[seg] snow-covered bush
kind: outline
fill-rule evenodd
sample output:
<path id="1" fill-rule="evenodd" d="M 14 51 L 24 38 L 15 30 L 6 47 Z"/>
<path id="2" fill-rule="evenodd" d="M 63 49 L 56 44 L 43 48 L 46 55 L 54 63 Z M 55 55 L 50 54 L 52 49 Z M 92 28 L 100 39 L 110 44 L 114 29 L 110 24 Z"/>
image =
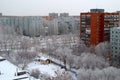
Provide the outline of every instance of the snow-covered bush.
<path id="1" fill-rule="evenodd" d="M 103 57 L 100 57 L 96 55 L 93 53 L 82 53 L 80 57 L 81 61 L 81 64 L 83 68 L 89 69 L 93 69 L 97 68 L 102 69 L 109 66 L 109 63 L 106 61 L 105 60 Z"/>
<path id="2" fill-rule="evenodd" d="M 66 71 L 62 72 L 58 71 L 57 73 L 56 71 L 57 76 L 52 78 L 51 80 L 74 80 L 72 76 L 69 72 Z"/>
<path id="3" fill-rule="evenodd" d="M 30 73 L 30 75 L 38 79 L 40 74 L 40 71 L 37 69 L 33 69 Z"/>
<path id="4" fill-rule="evenodd" d="M 120 76 L 119 78 L 120 74 L 120 69 L 119 69 L 112 67 L 107 67 L 109 68 L 105 68 L 101 70 L 99 69 L 91 70 L 93 69 L 86 69 L 82 68 L 78 70 L 77 80 L 120 80 Z"/>

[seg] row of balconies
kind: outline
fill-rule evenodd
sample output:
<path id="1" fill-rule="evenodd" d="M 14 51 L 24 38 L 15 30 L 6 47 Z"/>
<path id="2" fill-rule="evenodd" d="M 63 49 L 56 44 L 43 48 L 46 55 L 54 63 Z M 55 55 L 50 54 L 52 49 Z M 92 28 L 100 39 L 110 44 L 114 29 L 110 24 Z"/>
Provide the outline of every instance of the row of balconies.
<path id="1" fill-rule="evenodd" d="M 119 19 L 104 19 L 104 21 L 119 21 Z"/>
<path id="2" fill-rule="evenodd" d="M 112 15 L 108 16 L 104 16 L 104 18 L 118 18 L 120 16 L 116 15 Z"/>

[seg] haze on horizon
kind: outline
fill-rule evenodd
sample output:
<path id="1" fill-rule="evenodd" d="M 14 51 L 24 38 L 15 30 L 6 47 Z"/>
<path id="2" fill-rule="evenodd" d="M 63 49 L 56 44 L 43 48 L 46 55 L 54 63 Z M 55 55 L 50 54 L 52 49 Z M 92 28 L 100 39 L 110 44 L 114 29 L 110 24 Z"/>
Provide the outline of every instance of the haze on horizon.
<path id="1" fill-rule="evenodd" d="M 39 15 L 43 16 L 44 15 L 48 15 L 50 13 L 54 13 L 52 12 L 58 13 L 62 13 L 66 12 L 70 14 L 71 15 L 79 15 L 81 11 L 82 12 L 87 12 L 92 8 L 100 8 L 105 9 L 106 12 L 111 12 L 120 11 L 120 0 L 0 0 L 0 12 L 4 14 L 2 15 L 18 15 L 22 16 L 29 15 L 27 16 L 32 15 Z"/>

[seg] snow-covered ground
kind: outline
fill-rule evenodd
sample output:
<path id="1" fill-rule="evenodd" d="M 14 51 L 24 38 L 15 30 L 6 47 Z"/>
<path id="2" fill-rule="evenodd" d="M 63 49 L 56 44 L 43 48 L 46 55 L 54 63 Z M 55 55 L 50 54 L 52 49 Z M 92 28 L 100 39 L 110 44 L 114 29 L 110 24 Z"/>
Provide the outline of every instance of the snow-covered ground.
<path id="1" fill-rule="evenodd" d="M 0 80 L 12 80 L 20 78 L 25 78 L 20 80 L 29 80 L 30 77 L 30 80 L 33 80 L 33 78 L 28 75 L 30 74 L 19 75 L 21 76 L 15 76 L 16 72 L 19 71 L 23 71 L 19 69 L 17 69 L 19 68 L 8 61 L 6 60 L 2 60 L 4 61 L 0 61 Z M 1 57 L 0 57 L 1 60 L 3 58 Z M 35 78 L 34 80 L 36 80 Z M 28 77 L 29 77 L 29 78 L 28 79 Z"/>
<path id="2" fill-rule="evenodd" d="M 27 66 L 28 68 L 27 67 L 28 70 L 37 69 L 43 74 L 46 74 L 51 77 L 55 77 L 56 75 L 56 73 L 54 72 L 61 70 L 61 67 L 53 64 L 52 63 L 48 64 L 43 64 L 37 61 L 34 61 Z M 49 59 L 45 57 L 43 57 L 39 58 L 43 60 Z"/>

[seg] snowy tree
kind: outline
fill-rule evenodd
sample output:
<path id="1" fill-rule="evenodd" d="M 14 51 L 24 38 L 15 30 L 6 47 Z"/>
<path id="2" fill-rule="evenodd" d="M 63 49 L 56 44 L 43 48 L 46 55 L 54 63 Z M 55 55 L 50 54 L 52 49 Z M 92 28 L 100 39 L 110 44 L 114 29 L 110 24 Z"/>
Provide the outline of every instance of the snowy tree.
<path id="1" fill-rule="evenodd" d="M 14 43 L 16 36 L 16 34 L 13 27 L 8 26 L 4 24 L 0 23 L 0 34 L 1 32 L 0 37 L 1 50 L 3 50 L 7 52 L 8 52 L 8 57 L 10 52 L 12 50 L 13 50 Z"/>
<path id="2" fill-rule="evenodd" d="M 116 68 L 112 67 L 107 67 L 109 68 L 105 68 L 101 70 L 99 69 L 92 70 L 90 69 L 86 69 L 82 68 L 78 70 L 78 73 L 77 80 L 118 80 L 120 75 L 119 72 L 120 74 L 120 70 Z"/>
<path id="3" fill-rule="evenodd" d="M 31 43 L 29 39 L 25 38 L 24 38 L 20 41 L 20 45 L 22 50 L 26 50 L 31 47 Z"/>
<path id="4" fill-rule="evenodd" d="M 84 68 L 88 69 L 92 69 L 99 68 L 101 69 L 109 66 L 109 63 L 105 61 L 105 59 L 96 55 L 93 53 L 82 53 L 81 56 L 81 62 Z"/>
<path id="5" fill-rule="evenodd" d="M 66 61 L 66 62 L 70 69 L 70 71 L 73 66 L 74 62 L 74 57 L 75 59 L 74 55 L 70 54 L 68 56 L 67 54 Z"/>
<path id="6" fill-rule="evenodd" d="M 57 76 L 52 78 L 51 80 L 74 80 L 72 76 L 69 72 L 65 71 L 61 73 L 59 70 L 57 73 L 56 71 Z"/>
<path id="7" fill-rule="evenodd" d="M 19 51 L 15 57 L 15 58 L 17 61 L 16 60 L 18 67 L 19 65 L 22 69 L 26 68 L 26 67 L 28 64 L 29 63 L 37 56 L 37 53 L 35 52 L 21 51 Z"/>
<path id="8" fill-rule="evenodd" d="M 30 75 L 38 79 L 40 75 L 40 71 L 37 69 L 32 69 L 30 73 Z"/>
<path id="9" fill-rule="evenodd" d="M 35 68 L 37 69 L 33 69 L 30 71 L 30 75 L 36 78 L 36 79 L 45 80 L 50 80 L 50 76 L 48 74 L 44 74 L 39 71 L 39 69 Z"/>
<path id="10" fill-rule="evenodd" d="M 82 42 L 80 43 L 78 43 L 78 47 L 73 48 L 73 53 L 71 54 L 79 56 L 81 55 L 81 53 L 85 52 L 85 51 L 87 48 Z"/>
<path id="11" fill-rule="evenodd" d="M 108 42 L 103 42 L 99 44 L 95 47 L 95 53 L 100 56 L 107 58 L 109 55 L 109 46 L 110 46 Z"/>
<path id="12" fill-rule="evenodd" d="M 95 53 L 95 46 L 91 45 L 91 46 L 86 48 L 85 53 Z"/>
<path id="13" fill-rule="evenodd" d="M 78 69 L 82 67 L 81 58 L 82 57 L 78 56 L 74 55 L 74 62 L 72 66 L 74 69 Z"/>

